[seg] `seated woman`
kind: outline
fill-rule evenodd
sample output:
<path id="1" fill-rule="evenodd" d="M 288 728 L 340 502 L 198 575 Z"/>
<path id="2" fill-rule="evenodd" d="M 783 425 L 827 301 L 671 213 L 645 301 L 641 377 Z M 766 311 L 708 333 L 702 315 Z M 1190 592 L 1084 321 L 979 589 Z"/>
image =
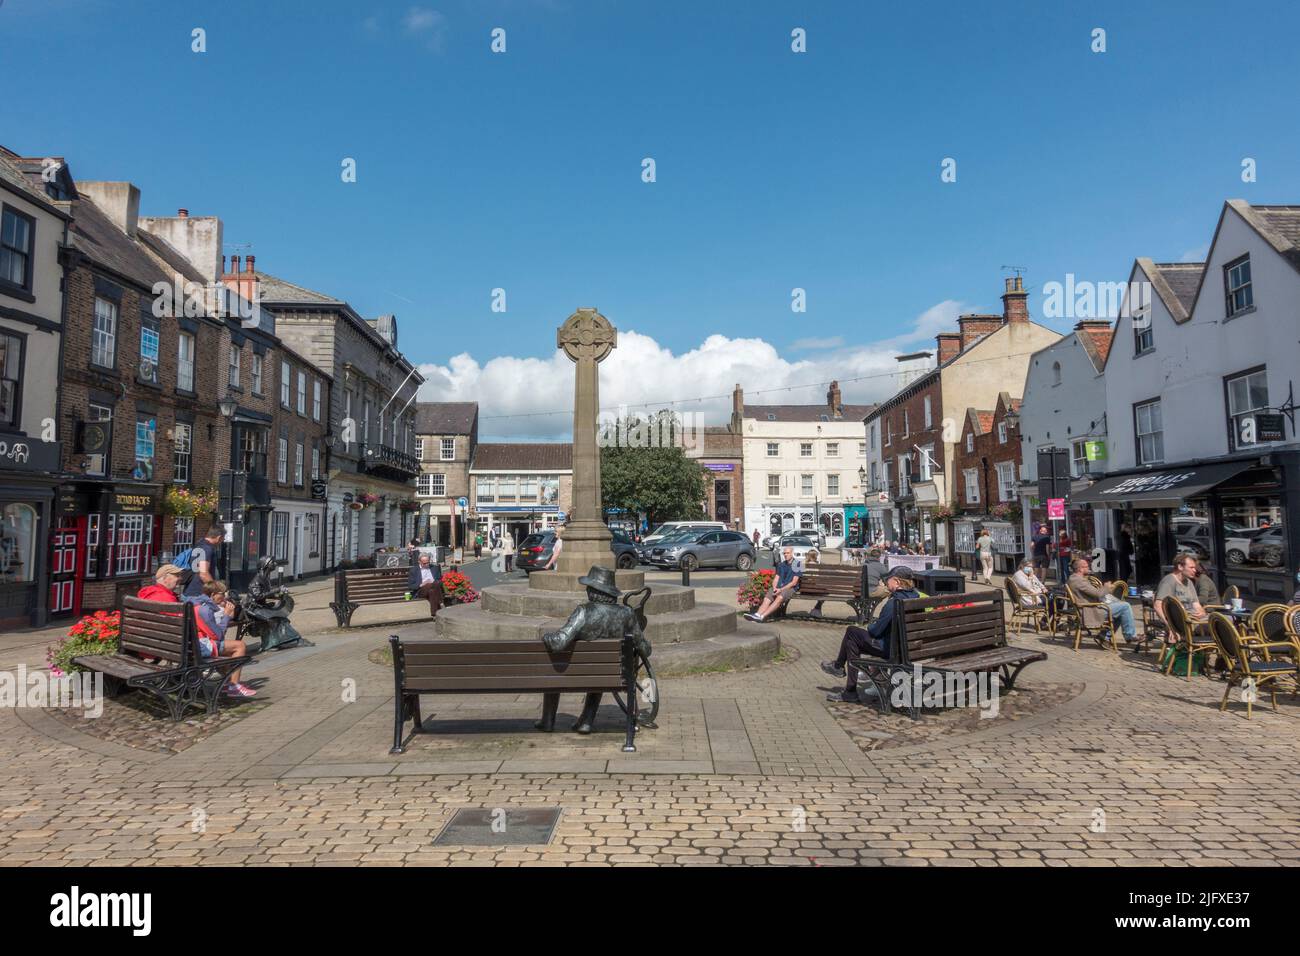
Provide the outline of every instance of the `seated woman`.
<path id="1" fill-rule="evenodd" d="M 200 653 L 204 659 L 219 657 L 242 657 L 247 653 L 246 646 L 242 640 L 225 638 L 225 632 L 235 615 L 235 605 L 229 600 L 226 585 L 217 579 L 204 584 L 204 594 L 188 599 L 194 608 Z M 231 679 L 223 691 L 226 696 L 241 698 L 250 698 L 256 695 L 256 691 L 240 682 L 241 668 L 231 673 Z"/>
<path id="2" fill-rule="evenodd" d="M 1045 606 L 1047 587 L 1035 574 L 1033 558 L 1026 558 L 1011 579 L 1019 590 L 1022 607 L 1041 607 Z"/>

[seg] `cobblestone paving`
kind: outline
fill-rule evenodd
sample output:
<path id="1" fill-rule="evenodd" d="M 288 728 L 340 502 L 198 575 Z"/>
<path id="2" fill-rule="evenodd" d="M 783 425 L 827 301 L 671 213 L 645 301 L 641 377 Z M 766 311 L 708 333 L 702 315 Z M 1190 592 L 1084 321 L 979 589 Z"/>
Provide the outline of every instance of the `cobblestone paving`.
<path id="1" fill-rule="evenodd" d="M 601 732 L 588 737 L 532 732 L 538 698 L 425 698 L 429 733 L 414 737 L 404 755 L 391 757 L 391 671 L 366 659 L 387 631 L 312 632 L 318 646 L 272 654 L 251 671 L 261 708 L 178 753 L 150 752 L 87 733 L 40 710 L 0 710 L 0 864 L 62 866 L 93 862 L 370 865 L 733 864 L 984 866 L 1291 864 L 1300 861 L 1300 776 L 1296 775 L 1300 703 L 1288 694 L 1275 715 L 1265 702 L 1248 722 L 1241 702 L 1219 713 L 1222 682 L 1165 678 L 1144 658 L 1026 636 L 1017 642 L 1046 649 L 1050 659 L 1025 670 L 1018 687 L 1082 689 L 1016 720 L 957 721 L 949 733 L 924 733 L 899 745 L 864 753 L 822 698 L 833 682 L 816 667 L 838 644 L 839 628 L 803 623 L 782 627 L 782 638 L 800 652 L 797 660 L 747 671 L 664 680 L 660 728 L 638 735 L 638 754 L 622 755 L 617 708 L 603 707 Z M 549 845 L 482 848 L 432 847 L 432 841 L 457 808 L 559 807 L 564 811 Z M 43 646 L 19 640 L 0 648 L 0 670 L 40 663 Z M 860 731 L 877 719 L 866 709 L 850 719 Z M 565 698 L 560 712 L 575 715 L 579 698 Z"/>

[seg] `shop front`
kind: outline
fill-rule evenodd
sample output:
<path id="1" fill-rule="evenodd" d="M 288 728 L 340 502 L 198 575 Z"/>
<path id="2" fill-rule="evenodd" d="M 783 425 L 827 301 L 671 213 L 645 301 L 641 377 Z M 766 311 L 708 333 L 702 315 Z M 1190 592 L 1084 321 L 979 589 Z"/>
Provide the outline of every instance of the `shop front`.
<path id="1" fill-rule="evenodd" d="M 849 548 L 862 548 L 869 547 L 873 539 L 871 529 L 869 513 L 866 505 L 845 505 L 843 511 L 843 525 L 845 529 L 845 546 Z"/>
<path id="2" fill-rule="evenodd" d="M 88 611 L 117 608 L 122 596 L 134 596 L 143 585 L 150 582 L 159 563 L 163 515 L 161 487 L 156 484 L 117 482 L 110 483 L 82 481 L 61 485 L 55 500 L 56 519 L 50 535 L 49 613 L 52 618 L 76 617 Z"/>
<path id="3" fill-rule="evenodd" d="M 1109 509 L 1112 539 L 1121 553 L 1119 563 L 1131 572 L 1130 584 L 1146 588 L 1155 587 L 1180 553 L 1191 553 L 1207 568 L 1220 590 L 1235 584 L 1250 603 L 1288 602 L 1296 589 L 1294 573 L 1300 550 L 1295 531 L 1300 525 L 1300 452 L 1279 452 L 1264 456 L 1190 464 L 1184 467 L 1109 476 L 1077 496 L 1074 503 Z"/>
<path id="4" fill-rule="evenodd" d="M 56 496 L 54 473 L 58 471 L 59 444 L 11 439 L 0 443 L 0 629 L 44 624 L 48 614 L 48 571 L 46 543 L 50 536 Z"/>

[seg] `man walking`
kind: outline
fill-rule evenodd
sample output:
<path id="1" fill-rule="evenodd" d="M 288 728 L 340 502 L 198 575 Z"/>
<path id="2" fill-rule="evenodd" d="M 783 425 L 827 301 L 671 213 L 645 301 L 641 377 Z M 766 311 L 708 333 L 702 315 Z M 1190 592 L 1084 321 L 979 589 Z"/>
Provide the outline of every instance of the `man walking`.
<path id="1" fill-rule="evenodd" d="M 183 596 L 188 597 L 201 597 L 204 593 L 204 585 L 217 579 L 215 575 L 220 547 L 225 538 L 224 526 L 220 524 L 213 524 L 206 533 L 204 538 L 192 551 L 189 568 L 192 573 L 184 589 Z"/>

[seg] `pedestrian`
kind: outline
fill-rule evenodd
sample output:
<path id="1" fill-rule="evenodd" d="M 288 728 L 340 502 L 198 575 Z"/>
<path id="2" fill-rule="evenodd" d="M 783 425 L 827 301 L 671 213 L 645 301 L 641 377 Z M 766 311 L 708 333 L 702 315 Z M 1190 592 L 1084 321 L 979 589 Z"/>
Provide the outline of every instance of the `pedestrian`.
<path id="1" fill-rule="evenodd" d="M 760 533 L 756 527 L 753 531 L 751 536 L 753 545 L 757 550 L 760 542 Z"/>
<path id="2" fill-rule="evenodd" d="M 203 595 L 203 585 L 214 580 L 220 546 L 225 539 L 224 525 L 214 523 L 207 531 L 203 540 L 192 550 L 189 566 L 192 573 L 182 593 L 187 597 L 197 597 Z"/>
<path id="3" fill-rule="evenodd" d="M 1058 534 L 1056 542 L 1056 550 L 1058 577 L 1058 581 L 1065 581 L 1069 576 L 1069 570 L 1071 566 L 1072 542 L 1066 531 L 1062 529 Z"/>
<path id="4" fill-rule="evenodd" d="M 993 560 L 993 544 L 990 532 L 987 528 L 983 528 L 976 542 L 976 547 L 980 562 L 984 583 L 992 586 Z"/>
<path id="5" fill-rule="evenodd" d="M 1134 544 L 1129 524 L 1125 521 L 1121 525 L 1118 540 L 1118 548 L 1119 552 L 1118 559 L 1120 579 L 1127 582 L 1131 581 L 1132 563 Z"/>
<path id="6" fill-rule="evenodd" d="M 508 530 L 501 535 L 501 543 L 504 551 L 505 565 L 505 569 L 507 573 L 513 572 L 513 567 L 515 544 L 513 537 Z"/>
<path id="7" fill-rule="evenodd" d="M 1044 524 L 1040 524 L 1031 540 L 1031 552 L 1034 569 L 1037 577 L 1045 583 L 1051 564 L 1049 557 L 1049 551 L 1051 544 L 1051 537 L 1048 526 Z"/>
<path id="8" fill-rule="evenodd" d="M 476 532 L 474 540 L 474 550 L 475 558 L 481 558 L 482 547 L 483 543 L 483 537 L 481 532 Z"/>
<path id="9" fill-rule="evenodd" d="M 408 578 L 408 600 L 417 597 L 428 601 L 430 609 L 430 617 L 435 618 L 443 600 L 442 572 L 438 564 L 432 562 L 428 553 L 421 552 L 418 565 L 411 567 Z"/>
<path id="10" fill-rule="evenodd" d="M 414 537 L 409 541 L 408 548 L 408 565 L 415 566 L 418 562 L 420 553 L 419 548 L 419 539 Z"/>
<path id="11" fill-rule="evenodd" d="M 551 554 L 543 570 L 548 571 L 555 570 L 563 545 L 561 534 L 563 529 L 561 528 L 556 530 L 556 536 L 553 545 Z"/>

